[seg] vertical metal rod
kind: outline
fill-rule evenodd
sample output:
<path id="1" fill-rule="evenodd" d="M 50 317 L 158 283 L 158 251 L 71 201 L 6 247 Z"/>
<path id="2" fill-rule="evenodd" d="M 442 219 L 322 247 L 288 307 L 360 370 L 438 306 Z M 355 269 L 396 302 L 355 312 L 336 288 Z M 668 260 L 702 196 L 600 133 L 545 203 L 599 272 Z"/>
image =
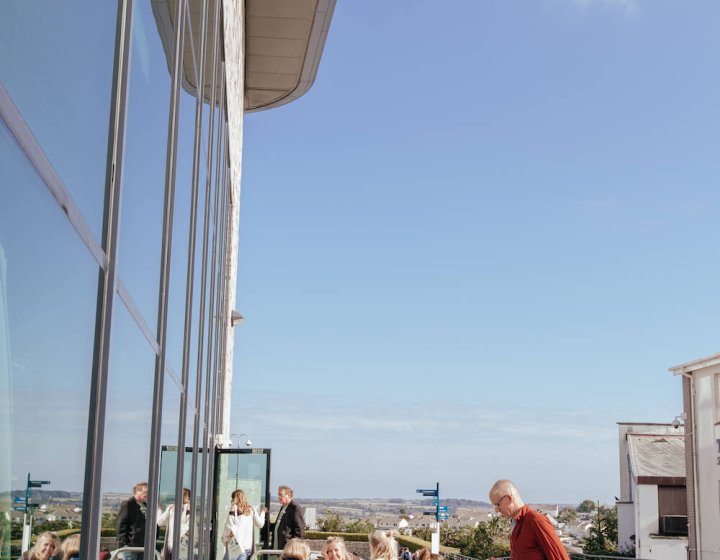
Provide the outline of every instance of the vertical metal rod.
<path id="1" fill-rule="evenodd" d="M 212 52 L 212 74 L 209 113 L 206 166 L 205 178 L 206 184 L 204 226 L 202 263 L 201 306 L 199 311 L 200 321 L 200 341 L 204 339 L 205 312 L 205 303 L 207 295 L 208 255 L 209 249 L 211 196 L 213 192 L 212 183 L 212 163 L 214 143 L 214 126 L 216 94 L 218 49 L 219 0 L 214 0 Z M 202 442 L 203 455 L 201 465 L 200 504 L 204 506 L 208 495 L 207 481 L 208 482 L 207 470 L 210 463 L 210 448 L 208 444 L 208 428 L 210 401 L 210 375 L 207 371 L 204 384 L 205 394 L 203 413 Z M 205 558 L 204 550 L 210 550 L 209 544 L 208 507 L 201 507 L 200 536 L 198 550 L 198 558 Z M 205 358 L 202 351 L 205 346 L 201 343 L 197 359 L 198 381 L 202 378 Z M 209 319 L 207 338 L 208 350 L 207 355 L 211 356 L 212 323 Z M 208 307 L 212 312 L 212 294 L 208 301 Z M 197 424 L 195 431 L 196 437 L 199 431 Z M 199 446 L 195 438 L 195 447 Z M 200 402 L 196 408 L 199 410 Z"/>
<path id="2" fill-rule="evenodd" d="M 218 252 L 217 247 L 220 194 L 221 188 L 217 163 L 222 147 L 220 132 L 222 127 L 220 122 L 225 90 L 225 84 L 222 64 L 218 59 L 219 83 L 221 83 L 218 118 L 218 126 L 216 148 L 214 155 L 216 162 L 213 178 L 214 188 L 212 252 L 210 282 L 209 330 L 208 345 L 209 350 L 207 358 L 206 375 L 207 382 L 206 397 L 205 424 L 207 432 L 205 435 L 208 448 L 212 450 L 212 457 L 213 465 L 209 472 L 209 478 L 207 486 L 210 490 L 206 499 L 205 508 L 209 511 L 213 511 L 214 502 L 215 458 L 215 419 L 217 400 L 215 395 L 217 382 L 214 364 L 216 353 L 218 323 L 217 322 L 217 299 L 216 270 L 218 266 Z M 221 11 L 221 4 L 218 2 L 217 10 Z M 210 554 L 214 549 L 214 542 L 210 549 Z"/>
<path id="3" fill-rule="evenodd" d="M 215 363 L 215 373 L 217 377 L 217 383 L 215 395 L 218 403 L 223 403 L 220 393 L 224 384 L 224 355 L 225 331 L 228 327 L 225 315 L 226 304 L 226 276 L 225 272 L 227 265 L 227 236 L 228 200 L 227 177 L 225 165 L 227 144 L 225 130 L 227 114 L 225 110 L 221 116 L 222 132 L 222 151 L 220 152 L 222 177 L 221 182 L 222 186 L 221 207 L 221 225 L 220 232 L 221 240 L 219 245 L 220 265 L 218 272 L 218 324 L 217 353 Z M 215 423 L 215 432 L 219 431 L 222 438 L 221 444 L 225 447 L 228 443 L 228 437 L 220 423 L 222 416 L 222 409 L 216 406 Z"/>
<path id="4" fill-rule="evenodd" d="M 158 299 L 157 339 L 160 352 L 156 355 L 151 432 L 150 457 L 148 480 L 148 503 L 154 505 L 148 508 L 147 513 L 144 548 L 145 558 L 151 558 L 155 549 L 157 514 L 156 506 L 159 502 L 159 490 L 162 411 L 166 354 L 167 324 L 169 290 L 176 173 L 180 86 L 182 77 L 182 54 L 184 46 L 184 29 L 185 19 L 184 0 L 177 0 L 175 7 L 177 17 L 174 41 L 172 76 L 169 113 L 163 218 L 163 235 L 161 253 L 160 281 Z M 182 386 L 181 391 L 185 394 L 186 388 Z"/>
<path id="5" fill-rule="evenodd" d="M 188 274 L 192 273 L 194 278 L 196 226 L 198 209 L 200 160 L 201 156 L 205 79 L 205 60 L 207 48 L 208 0 L 202 0 L 202 12 L 200 36 L 200 60 L 198 68 L 196 95 L 195 130 L 192 178 L 192 191 L 193 203 L 191 235 L 192 245 L 191 256 L 188 262 Z M 200 427 L 200 410 L 202 391 L 201 365 L 203 353 L 205 281 L 206 253 L 206 231 L 209 209 L 205 200 L 203 248 L 201 272 L 201 286 L 198 317 L 197 360 L 195 371 L 195 402 L 193 422 L 193 441 L 192 450 L 190 487 L 192 504 L 197 503 L 195 498 L 197 491 L 196 485 L 198 461 L 198 439 Z M 196 538 L 195 531 L 190 530 L 188 540 L 188 549 L 193 552 Z M 192 507 L 190 513 L 190 527 L 196 527 L 195 520 L 196 508 Z M 179 528 L 180 520 L 177 519 L 178 530 L 175 534 L 179 547 L 180 532 Z M 188 331 L 188 361 L 190 334 Z M 189 305 L 192 307 L 192 292 Z M 191 293 L 193 284 L 191 279 Z M 207 200 L 207 187 L 205 196 Z"/>
<path id="6" fill-rule="evenodd" d="M 117 278 L 117 255 L 120 213 L 120 205 L 125 124 L 131 38 L 133 0 L 118 1 L 114 66 L 108 140 L 109 151 L 105 182 L 105 198 L 103 228 L 103 249 L 107 257 L 107 268 L 99 270 L 96 322 L 88 417 L 82 521 L 81 558 L 85 560 L 98 557 L 102 509 L 102 476 L 105 422 L 112 324 L 115 291 Z"/>
<path id="7" fill-rule="evenodd" d="M 214 240 L 215 266 L 215 275 L 213 279 L 215 286 L 215 302 L 214 321 L 215 331 L 212 366 L 213 384 L 212 396 L 214 409 L 211 419 L 211 432 L 213 440 L 217 446 L 217 384 L 219 343 L 222 326 L 220 315 L 222 290 L 221 273 L 223 265 L 221 238 L 224 223 L 222 210 L 223 206 L 224 194 L 220 163 L 224 147 L 223 136 L 223 115 L 225 88 L 220 91 L 220 112 L 218 116 L 218 133 L 216 165 L 215 175 L 216 179 L 216 187 L 219 193 L 218 204 L 218 210 L 216 218 L 216 234 Z M 221 75 L 223 84 L 225 78 L 224 65 L 221 63 Z"/>

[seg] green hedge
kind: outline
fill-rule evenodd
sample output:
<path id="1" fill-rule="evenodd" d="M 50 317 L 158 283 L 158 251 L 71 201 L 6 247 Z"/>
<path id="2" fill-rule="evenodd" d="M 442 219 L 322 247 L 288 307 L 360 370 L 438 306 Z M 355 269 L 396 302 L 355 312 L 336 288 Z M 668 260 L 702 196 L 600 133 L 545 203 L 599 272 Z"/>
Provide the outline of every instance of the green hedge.
<path id="1" fill-rule="evenodd" d="M 323 532 L 319 531 L 305 531 L 305 539 L 314 540 L 323 540 L 330 536 L 338 536 L 349 542 L 367 542 L 369 534 L 357 533 Z M 401 546 L 406 546 L 413 552 L 422 548 L 430 548 L 432 543 L 415 537 L 403 535 L 399 535 L 395 538 Z M 441 545 L 440 552 L 444 554 L 452 553 L 456 554 L 460 554 L 460 549 Z"/>

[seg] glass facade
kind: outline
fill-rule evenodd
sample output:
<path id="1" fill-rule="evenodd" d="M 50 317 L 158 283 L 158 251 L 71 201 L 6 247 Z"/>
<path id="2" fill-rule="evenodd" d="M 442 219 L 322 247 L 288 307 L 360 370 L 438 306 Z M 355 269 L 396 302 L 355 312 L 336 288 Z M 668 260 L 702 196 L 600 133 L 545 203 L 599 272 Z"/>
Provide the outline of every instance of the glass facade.
<path id="1" fill-rule="evenodd" d="M 179 492 L 186 486 L 192 493 L 193 548 L 203 557 L 210 544 L 209 524 L 213 516 L 214 454 L 218 415 L 216 395 L 226 329 L 230 328 L 223 306 L 229 284 L 225 259 L 230 188 L 221 9 L 217 0 L 120 0 L 116 3 L 81 0 L 69 3 L 5 0 L 0 3 L 0 558 L 18 558 L 23 547 L 22 528 L 28 510 L 33 512 L 35 534 L 44 529 L 81 533 L 81 558 L 97 558 L 101 548 L 115 548 L 113 539 L 101 535 L 101 527 L 112 527 L 120 500 L 128 498 L 135 483 L 149 481 L 148 504 L 179 505 Z M 32 490 L 31 507 L 23 503 L 28 479 L 51 482 Z M 158 546 L 153 530 L 146 532 L 145 555 Z M 157 512 L 148 506 L 148 528 L 156 524 Z M 190 449 L 182 457 L 171 449 Z"/>

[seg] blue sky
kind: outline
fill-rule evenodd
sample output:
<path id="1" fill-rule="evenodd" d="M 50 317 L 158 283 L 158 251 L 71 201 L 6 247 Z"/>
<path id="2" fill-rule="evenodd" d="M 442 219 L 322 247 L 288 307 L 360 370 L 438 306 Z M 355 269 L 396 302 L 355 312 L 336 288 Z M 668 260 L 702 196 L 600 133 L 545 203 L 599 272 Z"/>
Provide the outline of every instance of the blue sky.
<path id="1" fill-rule="evenodd" d="M 670 421 L 681 412 L 681 384 L 667 371 L 670 366 L 719 351 L 717 280 L 720 83 L 717 70 L 719 3 L 710 1 L 645 0 L 425 1 L 338 1 L 315 86 L 306 96 L 286 107 L 246 116 L 238 303 L 247 323 L 236 334 L 234 427 L 273 452 L 273 484 L 290 483 L 300 497 L 415 497 L 415 489 L 439 482 L 445 497 L 483 499 L 496 478 L 513 477 L 527 500 L 578 502 L 586 497 L 611 502 L 618 491 L 617 421 Z"/>

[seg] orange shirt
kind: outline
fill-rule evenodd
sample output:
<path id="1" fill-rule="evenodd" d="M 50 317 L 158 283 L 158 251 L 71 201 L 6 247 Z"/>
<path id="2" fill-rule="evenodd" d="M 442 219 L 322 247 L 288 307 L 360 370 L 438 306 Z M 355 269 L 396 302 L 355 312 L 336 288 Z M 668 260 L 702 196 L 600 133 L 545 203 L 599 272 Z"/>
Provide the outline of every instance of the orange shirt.
<path id="1" fill-rule="evenodd" d="M 523 505 L 518 514 L 514 519 L 515 524 L 510 537 L 511 560 L 569 560 L 568 556 L 557 535 L 555 529 L 546 516 Z"/>

